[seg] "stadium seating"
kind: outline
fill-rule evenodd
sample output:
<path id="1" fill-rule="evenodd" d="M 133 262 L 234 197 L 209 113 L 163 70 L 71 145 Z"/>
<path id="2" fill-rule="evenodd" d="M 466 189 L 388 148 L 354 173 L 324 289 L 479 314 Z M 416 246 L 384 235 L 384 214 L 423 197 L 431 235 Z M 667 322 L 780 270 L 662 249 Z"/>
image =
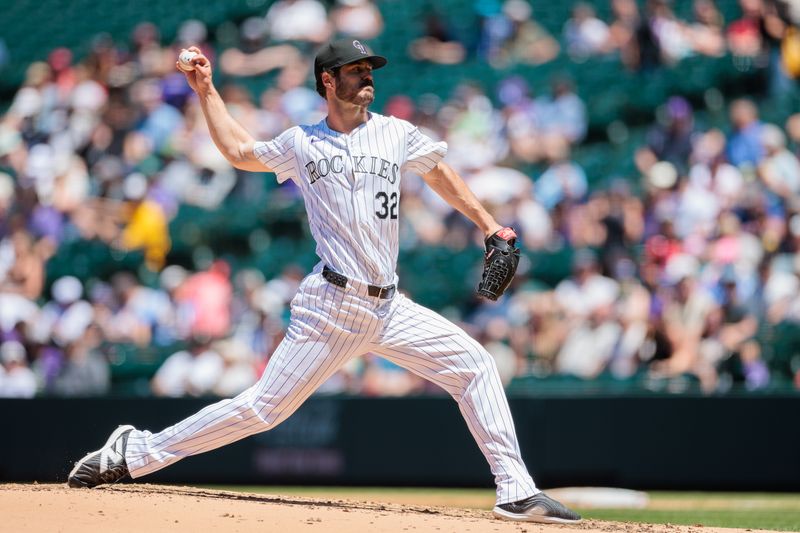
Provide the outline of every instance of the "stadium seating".
<path id="1" fill-rule="evenodd" d="M 445 99 L 466 79 L 480 83 L 492 99 L 497 82 L 510 75 L 524 76 L 537 95 L 545 92 L 553 75 L 568 74 L 589 109 L 589 137 L 573 151 L 574 160 L 585 169 L 591 187 L 603 187 L 614 177 L 628 178 L 636 188 L 639 177 L 633 163 L 633 152 L 641 145 L 656 108 L 673 95 L 683 95 L 698 108 L 697 120 L 715 123 L 719 118 L 704 110 L 708 88 L 717 87 L 728 97 L 744 94 L 754 75 L 736 69 L 730 55 L 718 58 L 690 57 L 669 69 L 644 74 L 628 72 L 616 57 L 576 64 L 563 51 L 554 61 L 534 68 L 518 65 L 497 69 L 474 57 L 458 65 L 419 64 L 407 59 L 407 42 L 420 35 L 422 15 L 430 6 L 426 0 L 385 0 L 378 3 L 388 24 L 373 45 L 392 60 L 392 76 L 383 76 L 376 106 L 379 110 L 392 95 L 433 93 Z M 43 0 L 37 3 L 17 2 L 4 6 L 0 32 L 11 52 L 11 61 L 0 75 L 0 100 L 7 101 L 23 80 L 25 67 L 61 45 L 70 48 L 79 59 L 90 51 L 93 35 L 106 31 L 119 45 L 127 45 L 131 30 L 140 22 L 151 21 L 158 26 L 166 43 L 171 41 L 181 23 L 189 18 L 201 19 L 213 30 L 225 21 L 240 21 L 249 16 L 263 16 L 271 0 L 234 0 L 204 4 L 185 0 L 147 2 L 147 10 L 139 4 L 114 0 L 102 4 L 103 16 L 86 16 L 99 10 L 97 2 Z M 200 249 L 211 248 L 234 268 L 256 267 L 268 277 L 277 275 L 289 257 L 308 270 L 317 260 L 303 220 L 302 206 L 290 197 L 273 196 L 267 205 L 266 197 L 275 186 L 271 176 L 264 175 L 265 195 L 232 195 L 215 211 L 182 204 L 169 226 L 173 245 L 168 262 L 191 265 Z M 400 252 L 399 271 L 404 287 L 422 304 L 437 309 L 469 306 L 476 275 L 463 275 L 475 271 L 478 248 L 453 251 L 445 246 L 418 248 Z M 92 278 L 107 279 L 114 271 L 129 270 L 143 274 L 141 253 L 124 253 L 94 241 L 75 240 L 65 243 L 46 267 L 49 282 L 68 273 L 86 281 Z M 697 383 L 687 376 L 660 381 L 647 378 L 605 379 L 587 382 L 567 377 L 557 379 L 526 376 L 513 381 L 511 391 L 557 389 L 561 391 L 628 390 L 697 391 Z M 110 344 L 105 348 L 112 362 L 115 390 L 140 393 L 151 375 L 174 347 L 141 349 L 131 346 Z M 762 328 L 760 335 L 768 349 L 764 358 L 777 375 L 788 376 L 800 366 L 800 327 L 788 324 Z M 572 250 L 565 248 L 551 252 L 528 252 L 536 279 L 552 286 L 569 274 Z M 473 40 L 480 22 L 471 2 L 444 0 L 435 5 L 448 19 L 456 36 Z M 534 17 L 554 36 L 560 40 L 563 24 L 570 17 L 571 3 L 534 0 Z M 274 80 L 274 74 L 235 80 L 257 95 Z M 608 141 L 608 128 L 623 123 L 627 135 L 614 144 Z M 736 2 L 719 2 L 727 21 L 738 16 Z M 786 112 L 768 107 L 763 116 L 768 121 L 781 122 Z M 677 14 L 691 18 L 691 1 L 674 2 Z M 599 14 L 608 17 L 608 1 L 593 0 Z M 40 24 L 13 24 L 22 17 L 39 19 Z M 523 169 L 533 180 L 540 169 L 532 166 Z M 158 277 L 151 275 L 143 281 L 156 285 Z M 259 242 L 261 232 L 271 237 Z"/>

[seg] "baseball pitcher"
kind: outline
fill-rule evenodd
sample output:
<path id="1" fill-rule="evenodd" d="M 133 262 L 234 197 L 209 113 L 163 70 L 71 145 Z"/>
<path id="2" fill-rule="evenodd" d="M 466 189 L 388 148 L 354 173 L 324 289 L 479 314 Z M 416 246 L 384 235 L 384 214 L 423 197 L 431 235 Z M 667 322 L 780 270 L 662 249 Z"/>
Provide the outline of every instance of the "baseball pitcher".
<path id="1" fill-rule="evenodd" d="M 315 58 L 316 89 L 328 103 L 328 116 L 317 124 L 294 126 L 270 141 L 256 141 L 231 117 L 212 82 L 212 65 L 197 47 L 188 48 L 190 70 L 177 64 L 198 96 L 214 142 L 231 164 L 246 171 L 274 172 L 279 182 L 293 180 L 302 193 L 320 262 L 302 282 L 291 304 L 291 319 L 284 339 L 275 351 L 258 383 L 236 397 L 215 403 L 175 425 L 156 433 L 121 425 L 101 448 L 78 461 L 68 477 L 70 487 L 91 487 L 117 481 L 127 475 L 136 479 L 161 469 L 185 457 L 205 452 L 272 428 L 284 421 L 328 378 L 350 359 L 371 351 L 441 386 L 455 399 L 474 438 L 489 464 L 497 485 L 496 517 L 521 521 L 574 523 L 581 517 L 538 490 L 522 460 L 509 407 L 493 358 L 481 345 L 450 321 L 397 292 L 398 222 L 401 176 L 408 171 L 420 174 L 434 191 L 478 226 L 487 238 L 483 277 L 477 288 L 480 295 L 493 299 L 500 296 L 513 278 L 519 257 L 514 230 L 498 224 L 444 159 L 447 144 L 433 141 L 408 122 L 368 111 L 375 96 L 373 71 L 387 65 L 386 58 L 374 54 L 358 40 L 344 39 L 324 45 Z"/>

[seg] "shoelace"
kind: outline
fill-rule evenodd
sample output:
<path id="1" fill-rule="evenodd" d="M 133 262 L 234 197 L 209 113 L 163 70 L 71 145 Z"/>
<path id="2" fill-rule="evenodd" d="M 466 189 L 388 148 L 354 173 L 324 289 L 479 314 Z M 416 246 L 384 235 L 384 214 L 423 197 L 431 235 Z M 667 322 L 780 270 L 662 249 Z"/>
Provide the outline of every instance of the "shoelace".
<path id="1" fill-rule="evenodd" d="M 128 473 L 127 467 L 123 464 L 119 464 L 108 468 L 106 471 L 99 474 L 98 477 L 102 483 L 112 483 L 118 481 Z"/>

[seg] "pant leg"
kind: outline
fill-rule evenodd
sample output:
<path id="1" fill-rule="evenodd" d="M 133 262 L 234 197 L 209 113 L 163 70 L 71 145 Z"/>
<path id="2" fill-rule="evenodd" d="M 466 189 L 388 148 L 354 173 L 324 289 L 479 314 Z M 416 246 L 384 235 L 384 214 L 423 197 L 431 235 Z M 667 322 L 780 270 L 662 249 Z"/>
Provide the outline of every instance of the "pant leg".
<path id="1" fill-rule="evenodd" d="M 506 396 L 493 358 L 481 345 L 460 328 L 440 315 L 399 294 L 384 324 L 384 328 L 370 350 L 440 386 L 453 396 L 475 440 L 489 463 L 497 485 L 497 503 L 501 504 L 519 500 L 537 493 L 537 489 L 523 462 Z"/>
<path id="2" fill-rule="evenodd" d="M 358 302 L 334 286 L 312 279 L 293 300 L 291 321 L 285 338 L 276 349 L 259 381 L 250 388 L 234 398 L 215 403 L 184 420 L 155 434 L 148 431 L 131 431 L 126 450 L 126 461 L 132 477 L 137 478 L 161 469 L 185 457 L 212 450 L 254 434 L 274 428 L 288 417 L 329 377 L 351 358 L 364 353 L 367 339 L 374 335 L 378 327 L 378 321 L 361 307 Z"/>

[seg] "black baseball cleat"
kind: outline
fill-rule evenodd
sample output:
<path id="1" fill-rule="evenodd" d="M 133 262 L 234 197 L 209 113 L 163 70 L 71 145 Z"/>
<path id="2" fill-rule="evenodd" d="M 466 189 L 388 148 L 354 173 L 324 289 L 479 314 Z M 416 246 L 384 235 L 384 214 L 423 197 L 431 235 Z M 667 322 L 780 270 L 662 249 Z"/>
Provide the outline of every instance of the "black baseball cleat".
<path id="1" fill-rule="evenodd" d="M 88 454 L 76 463 L 67 480 L 69 487 L 76 488 L 92 488 L 102 484 L 115 483 L 129 474 L 125 458 L 125 451 L 129 434 L 135 428 L 129 425 L 119 426 L 115 431 L 114 431 L 101 449 Z"/>
<path id="2" fill-rule="evenodd" d="M 567 524 L 580 522 L 582 517 L 548 496 L 544 492 L 540 492 L 535 495 L 519 501 L 494 506 L 493 514 L 499 518 L 515 521 L 522 521 L 542 523 L 562 523 Z"/>

